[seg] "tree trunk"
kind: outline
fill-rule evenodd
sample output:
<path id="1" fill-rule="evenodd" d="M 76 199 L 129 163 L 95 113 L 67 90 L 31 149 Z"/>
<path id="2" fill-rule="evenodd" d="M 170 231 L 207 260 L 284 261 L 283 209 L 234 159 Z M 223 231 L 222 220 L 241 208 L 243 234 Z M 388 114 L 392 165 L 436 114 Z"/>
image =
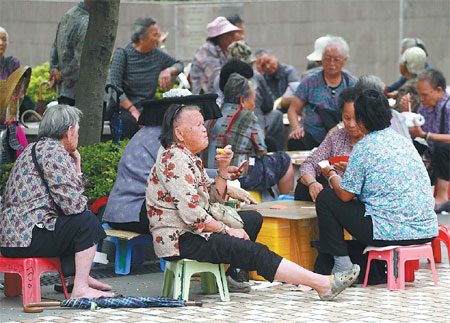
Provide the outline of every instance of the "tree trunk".
<path id="1" fill-rule="evenodd" d="M 86 37 L 81 56 L 79 80 L 77 83 L 76 106 L 84 113 L 80 124 L 80 131 L 79 144 L 84 146 L 94 144 L 100 142 L 102 125 L 103 100 L 108 69 L 117 30 L 120 0 L 96 0 L 91 2 L 90 7 L 90 17 Z"/>

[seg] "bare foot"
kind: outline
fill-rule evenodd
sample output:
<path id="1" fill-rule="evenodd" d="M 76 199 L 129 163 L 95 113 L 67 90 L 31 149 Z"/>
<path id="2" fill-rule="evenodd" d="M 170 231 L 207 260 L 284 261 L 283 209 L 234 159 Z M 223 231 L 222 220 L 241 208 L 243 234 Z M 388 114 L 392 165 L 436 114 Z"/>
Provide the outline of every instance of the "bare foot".
<path id="1" fill-rule="evenodd" d="M 331 291 L 334 279 L 334 275 L 329 275 L 328 278 L 329 284 L 325 287 L 317 288 L 316 290 L 319 295 L 319 296 L 328 295 Z"/>
<path id="2" fill-rule="evenodd" d="M 73 291 L 71 295 L 71 299 L 82 298 L 90 298 L 109 297 L 113 297 L 116 295 L 113 293 L 109 292 L 105 292 L 89 287 L 82 287 L 76 288 L 75 285 Z"/>
<path id="3" fill-rule="evenodd" d="M 101 282 L 97 280 L 90 276 L 88 281 L 89 287 L 99 290 L 104 291 L 108 291 L 112 290 L 112 286 L 109 285 Z"/>

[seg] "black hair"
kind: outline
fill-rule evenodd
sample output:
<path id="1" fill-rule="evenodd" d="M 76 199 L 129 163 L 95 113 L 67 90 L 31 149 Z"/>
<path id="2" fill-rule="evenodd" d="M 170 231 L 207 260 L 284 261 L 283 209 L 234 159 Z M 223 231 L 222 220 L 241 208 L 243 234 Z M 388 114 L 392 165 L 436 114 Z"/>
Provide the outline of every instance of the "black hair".
<path id="1" fill-rule="evenodd" d="M 219 37 L 222 35 L 218 35 L 218 36 L 207 38 L 207 42 L 208 41 L 218 46 L 219 44 Z"/>
<path id="2" fill-rule="evenodd" d="M 358 96 L 358 93 L 361 91 L 354 87 L 347 87 L 341 91 L 338 97 L 338 111 L 342 114 L 343 112 L 345 103 L 354 102 L 355 102 Z"/>
<path id="3" fill-rule="evenodd" d="M 392 117 L 392 113 L 387 98 L 382 92 L 372 89 L 365 89 L 359 93 L 354 105 L 355 109 L 355 117 L 356 121 L 361 122 L 368 131 L 371 132 L 382 130 L 390 126 L 390 121 Z"/>
<path id="4" fill-rule="evenodd" d="M 234 25 L 239 24 L 243 24 L 244 22 L 242 18 L 237 14 L 235 14 L 231 16 L 226 18 L 228 21 Z"/>
<path id="5" fill-rule="evenodd" d="M 430 68 L 423 71 L 417 76 L 417 80 L 428 80 L 431 86 L 435 91 L 439 87 L 445 91 L 446 89 L 446 80 L 443 74 L 438 70 L 434 68 Z"/>
<path id="6" fill-rule="evenodd" d="M 248 79 L 252 78 L 254 74 L 253 70 L 250 66 L 250 65 L 238 59 L 230 59 L 222 68 L 220 74 L 219 83 L 219 87 L 221 91 L 224 91 L 225 84 L 226 84 L 229 78 L 232 73 L 237 73 L 243 76 Z"/>

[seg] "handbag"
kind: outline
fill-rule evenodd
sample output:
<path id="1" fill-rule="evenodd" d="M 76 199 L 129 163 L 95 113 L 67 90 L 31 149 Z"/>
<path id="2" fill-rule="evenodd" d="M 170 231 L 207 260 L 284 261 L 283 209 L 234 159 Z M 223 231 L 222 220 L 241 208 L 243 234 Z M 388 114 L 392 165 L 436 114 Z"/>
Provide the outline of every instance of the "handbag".
<path id="1" fill-rule="evenodd" d="M 237 229 L 241 229 L 245 226 L 240 216 L 235 209 L 229 206 L 216 202 L 214 203 L 209 203 L 204 208 L 206 212 L 212 216 L 215 220 L 220 221 L 232 228 Z"/>

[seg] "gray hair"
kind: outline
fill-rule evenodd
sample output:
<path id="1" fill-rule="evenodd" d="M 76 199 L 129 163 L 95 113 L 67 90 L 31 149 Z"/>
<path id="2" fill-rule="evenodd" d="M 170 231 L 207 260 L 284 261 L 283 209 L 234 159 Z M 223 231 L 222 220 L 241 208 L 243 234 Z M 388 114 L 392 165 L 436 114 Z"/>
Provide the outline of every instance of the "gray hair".
<path id="1" fill-rule="evenodd" d="M 417 77 L 417 81 L 424 81 L 422 80 L 428 81 L 433 89 L 437 90 L 439 86 L 444 92 L 446 89 L 446 80 L 442 72 L 434 68 L 430 68 L 421 72 Z"/>
<path id="2" fill-rule="evenodd" d="M 330 34 L 330 38 L 328 43 L 324 48 L 322 54 L 323 55 L 328 49 L 336 47 L 340 48 L 341 52 L 345 60 L 349 57 L 350 50 L 348 44 L 344 39 L 344 38 L 337 36 L 331 36 Z"/>
<path id="3" fill-rule="evenodd" d="M 38 139 L 46 137 L 59 140 L 62 139 L 67 132 L 70 126 L 74 127 L 79 122 L 82 115 L 81 111 L 75 107 L 67 105 L 58 104 L 58 105 L 48 108 L 45 112 L 39 126 L 38 135 Z"/>
<path id="4" fill-rule="evenodd" d="M 227 103 L 237 104 L 240 103 L 241 96 L 245 99 L 251 95 L 251 87 L 248 79 L 237 73 L 232 73 L 229 78 L 225 85 L 224 90 L 224 102 Z"/>
<path id="5" fill-rule="evenodd" d="M 7 43 L 6 41 L 7 45 L 9 41 L 9 37 L 8 33 L 4 27 L 0 26 L 0 32 L 4 32 L 6 35 Z"/>
<path id="6" fill-rule="evenodd" d="M 380 78 L 374 75 L 363 75 L 358 78 L 358 79 L 354 85 L 355 88 L 363 90 L 366 89 L 373 89 L 382 92 L 384 91 L 384 88 L 383 83 Z"/>
<path id="7" fill-rule="evenodd" d="M 140 39 L 144 38 L 148 34 L 149 30 L 149 27 L 154 24 L 156 24 L 155 20 L 149 17 L 145 18 L 137 18 L 131 26 L 131 41 L 136 44 L 139 43 Z"/>
<path id="8" fill-rule="evenodd" d="M 425 51 L 425 52 L 428 56 L 424 42 L 421 39 L 417 38 L 404 38 L 401 43 L 401 50 L 402 52 L 409 48 L 414 47 L 418 47 Z"/>
<path id="9" fill-rule="evenodd" d="M 182 111 L 190 111 L 192 110 L 201 112 L 200 108 L 196 105 L 171 104 L 164 115 L 159 138 L 161 144 L 164 148 L 176 142 L 176 139 L 174 135 L 174 124 L 180 121 L 179 118 Z"/>
<path id="10" fill-rule="evenodd" d="M 270 50 L 266 49 L 260 49 L 258 50 L 254 53 L 254 54 L 256 58 L 257 58 L 264 54 L 274 55 Z"/>

